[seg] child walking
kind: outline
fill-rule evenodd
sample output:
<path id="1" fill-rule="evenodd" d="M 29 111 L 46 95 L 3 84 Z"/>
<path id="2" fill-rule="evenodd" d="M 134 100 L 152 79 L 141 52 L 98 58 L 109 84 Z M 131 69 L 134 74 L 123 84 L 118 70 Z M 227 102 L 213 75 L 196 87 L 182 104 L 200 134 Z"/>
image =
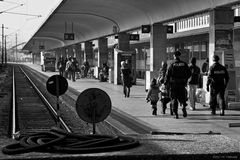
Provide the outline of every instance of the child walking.
<path id="1" fill-rule="evenodd" d="M 150 100 L 152 107 L 152 115 L 157 115 L 157 103 L 159 99 L 159 92 L 160 92 L 158 83 L 157 82 L 156 78 L 154 78 L 151 80 L 150 89 L 149 89 L 146 99 L 148 103 Z"/>

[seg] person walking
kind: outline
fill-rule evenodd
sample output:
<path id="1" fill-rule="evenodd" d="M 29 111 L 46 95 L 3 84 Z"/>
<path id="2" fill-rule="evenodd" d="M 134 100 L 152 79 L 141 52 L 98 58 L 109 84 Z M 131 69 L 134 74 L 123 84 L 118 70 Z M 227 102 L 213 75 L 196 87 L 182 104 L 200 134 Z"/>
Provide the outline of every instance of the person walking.
<path id="1" fill-rule="evenodd" d="M 162 61 L 160 70 L 159 71 L 158 82 L 159 84 L 163 84 L 165 79 L 165 77 L 167 70 L 167 63 L 164 61 Z"/>
<path id="2" fill-rule="evenodd" d="M 163 114 L 167 113 L 166 112 L 167 104 L 170 100 L 169 96 L 169 92 L 168 89 L 169 89 L 168 85 L 165 86 L 164 84 L 166 72 L 167 72 L 167 63 L 164 61 L 162 61 L 162 62 L 161 66 L 162 65 L 159 71 L 158 81 L 157 83 L 159 84 L 160 88 L 160 94 L 161 92 L 160 96 L 161 94 L 160 99 L 162 111 L 160 112 Z M 173 113 L 172 112 L 171 105 L 170 107 L 170 112 L 172 116 Z"/>
<path id="3" fill-rule="evenodd" d="M 178 101 L 183 107 L 182 109 L 183 113 L 183 117 L 187 117 L 187 113 L 186 109 L 187 103 L 186 104 L 187 99 L 186 88 L 187 82 L 191 74 L 187 63 L 180 60 L 179 56 L 180 58 L 181 53 L 180 51 L 176 51 L 173 56 L 174 58 L 173 62 L 170 65 L 167 71 L 166 75 L 166 79 L 164 83 L 165 85 L 169 84 L 170 86 L 170 93 L 171 103 L 173 108 L 174 118 L 178 119 L 179 118 L 178 113 Z"/>
<path id="4" fill-rule="evenodd" d="M 224 96 L 227 85 L 229 81 L 229 75 L 227 70 L 226 67 L 225 67 L 219 63 L 219 56 L 215 55 L 213 57 L 213 62 L 214 62 L 210 67 L 208 75 L 207 87 L 207 91 L 209 91 L 209 85 L 210 87 L 210 107 L 212 111 L 211 114 L 214 115 L 216 114 L 217 98 L 218 94 L 219 96 L 219 102 L 220 112 L 220 116 L 224 116 L 226 107 L 225 100 Z"/>
<path id="5" fill-rule="evenodd" d="M 209 66 L 209 59 L 207 58 L 202 65 L 201 69 L 203 74 L 206 75 L 208 74 Z"/>
<path id="6" fill-rule="evenodd" d="M 209 67 L 209 58 L 207 58 L 203 63 L 201 67 L 201 72 L 202 70 L 201 77 L 200 82 L 201 80 L 199 87 L 202 88 L 203 88 L 203 84 L 202 84 L 203 82 L 203 78 L 208 75 Z"/>
<path id="7" fill-rule="evenodd" d="M 131 70 L 129 69 L 124 61 L 122 61 L 121 64 L 121 75 L 123 88 L 123 92 L 125 96 L 125 97 L 129 97 L 130 95 L 130 88 L 132 87 L 131 76 L 130 77 L 131 73 Z"/>
<path id="8" fill-rule="evenodd" d="M 61 54 L 61 58 L 60 56 L 58 63 L 59 75 L 64 76 L 65 64 L 64 58 L 63 58 Z"/>
<path id="9" fill-rule="evenodd" d="M 200 69 L 196 64 L 196 59 L 194 56 L 191 60 L 191 63 L 189 67 L 191 72 L 191 75 L 188 81 L 189 87 L 189 94 L 190 106 L 190 110 L 195 110 L 196 96 L 196 90 L 199 85 L 200 81 Z"/>
<path id="10" fill-rule="evenodd" d="M 88 74 L 88 72 L 90 68 L 89 62 L 87 60 L 83 63 L 84 67 L 84 77 L 86 78 Z"/>
<path id="11" fill-rule="evenodd" d="M 67 61 L 65 69 L 66 77 L 67 78 L 70 80 L 71 80 L 72 74 L 72 58 L 71 55 L 68 59 L 68 61 Z"/>
<path id="12" fill-rule="evenodd" d="M 68 60 L 67 56 L 66 58 L 65 56 L 64 65 L 64 77 L 67 78 L 68 78 L 68 73 L 66 67 Z"/>
<path id="13" fill-rule="evenodd" d="M 154 78 L 151 80 L 150 89 L 149 89 L 146 99 L 148 103 L 150 100 L 152 107 L 152 115 L 157 115 L 157 103 L 159 99 L 159 91 L 160 93 L 158 82 L 157 84 L 157 80 L 158 79 Z"/>
<path id="14" fill-rule="evenodd" d="M 77 60 L 74 56 L 74 58 L 72 58 L 71 68 L 72 72 L 71 73 L 72 81 L 75 82 L 76 80 L 76 71 L 78 67 L 78 65 L 79 65 Z"/>

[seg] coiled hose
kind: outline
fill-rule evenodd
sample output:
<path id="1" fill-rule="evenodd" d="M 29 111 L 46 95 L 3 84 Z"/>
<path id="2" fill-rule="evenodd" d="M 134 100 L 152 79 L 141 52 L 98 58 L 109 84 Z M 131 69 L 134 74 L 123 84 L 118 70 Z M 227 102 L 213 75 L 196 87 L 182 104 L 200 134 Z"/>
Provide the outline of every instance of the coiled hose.
<path id="1" fill-rule="evenodd" d="M 119 136 L 99 135 L 78 135 L 71 133 L 66 132 L 56 128 L 54 128 L 49 131 L 33 134 L 25 136 L 19 140 L 19 142 L 5 146 L 2 150 L 3 153 L 11 155 L 16 154 L 25 153 L 35 151 L 41 152 L 62 153 L 79 153 L 77 154 L 86 153 L 93 153 L 113 151 L 117 151 L 125 149 L 129 149 L 135 147 L 139 145 L 138 141 L 130 137 Z"/>

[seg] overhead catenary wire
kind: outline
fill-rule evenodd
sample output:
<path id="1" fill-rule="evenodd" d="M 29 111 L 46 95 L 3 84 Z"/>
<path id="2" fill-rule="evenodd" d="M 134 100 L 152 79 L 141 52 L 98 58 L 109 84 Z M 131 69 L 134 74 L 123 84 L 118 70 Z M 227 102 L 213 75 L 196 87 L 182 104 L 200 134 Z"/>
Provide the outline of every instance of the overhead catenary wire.
<path id="1" fill-rule="evenodd" d="M 0 14 L 5 13 L 6 13 L 10 10 L 23 6 L 25 4 L 19 4 L 18 6 L 12 7 L 8 9 L 1 11 L 0 10 Z"/>
<path id="2" fill-rule="evenodd" d="M 40 15 L 28 14 L 15 12 L 11 12 L 5 11 L 7 12 L 0 12 L 1 13 L 15 14 L 20 15 L 29 16 L 42 17 L 42 15 Z"/>

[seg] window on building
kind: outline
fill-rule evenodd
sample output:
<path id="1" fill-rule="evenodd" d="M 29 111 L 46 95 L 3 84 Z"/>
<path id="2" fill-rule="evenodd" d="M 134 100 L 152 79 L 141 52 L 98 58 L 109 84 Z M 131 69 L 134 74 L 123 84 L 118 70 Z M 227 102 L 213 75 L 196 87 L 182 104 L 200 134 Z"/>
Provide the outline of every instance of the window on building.
<path id="1" fill-rule="evenodd" d="M 200 52 L 199 42 L 194 42 L 193 45 L 193 55 L 191 55 L 197 59 L 201 59 L 200 58 L 199 54 L 200 56 L 199 52 Z"/>
<path id="2" fill-rule="evenodd" d="M 207 49 L 207 42 L 202 42 L 201 45 L 201 59 L 203 60 L 207 58 L 208 58 L 207 52 L 208 54 Z"/>
<path id="3" fill-rule="evenodd" d="M 206 24 L 209 24 L 209 16 L 207 14 L 205 20 L 206 18 Z"/>
<path id="4" fill-rule="evenodd" d="M 176 32 L 187 31 L 189 30 L 202 28 L 210 26 L 209 25 L 209 13 L 205 13 L 200 15 L 196 15 L 193 17 L 189 17 L 185 19 L 181 19 L 175 22 L 174 23 L 176 30 Z"/>
<path id="5" fill-rule="evenodd" d="M 204 25 L 202 23 L 202 16 L 200 16 L 199 19 L 199 26 L 200 26 Z"/>
<path id="6" fill-rule="evenodd" d="M 234 16 L 239 16 L 239 8 L 235 8 L 234 11 Z"/>
<path id="7" fill-rule="evenodd" d="M 203 24 L 206 25 L 207 25 L 207 18 L 206 14 L 203 18 Z"/>

